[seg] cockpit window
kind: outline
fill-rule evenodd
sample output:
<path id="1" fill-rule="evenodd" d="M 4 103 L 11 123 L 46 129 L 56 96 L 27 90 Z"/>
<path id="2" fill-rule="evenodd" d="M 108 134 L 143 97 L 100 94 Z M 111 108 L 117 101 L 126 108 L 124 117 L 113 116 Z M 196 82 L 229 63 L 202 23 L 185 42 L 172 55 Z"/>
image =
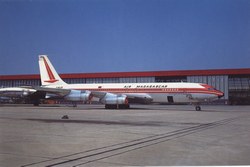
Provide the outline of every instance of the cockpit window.
<path id="1" fill-rule="evenodd" d="M 208 88 L 208 90 L 215 90 L 217 89 L 210 87 L 212 88 Z"/>

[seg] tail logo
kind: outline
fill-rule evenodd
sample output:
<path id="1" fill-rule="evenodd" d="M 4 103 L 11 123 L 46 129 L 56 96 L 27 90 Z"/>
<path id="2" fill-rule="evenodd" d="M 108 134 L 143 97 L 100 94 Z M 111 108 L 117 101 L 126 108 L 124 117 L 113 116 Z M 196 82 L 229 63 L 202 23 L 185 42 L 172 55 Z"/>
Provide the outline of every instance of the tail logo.
<path id="1" fill-rule="evenodd" d="M 43 82 L 53 83 L 58 81 L 59 80 L 55 79 L 54 75 L 49 66 L 45 58 L 43 56 L 43 58 L 47 72 L 50 80 L 47 80 Z"/>

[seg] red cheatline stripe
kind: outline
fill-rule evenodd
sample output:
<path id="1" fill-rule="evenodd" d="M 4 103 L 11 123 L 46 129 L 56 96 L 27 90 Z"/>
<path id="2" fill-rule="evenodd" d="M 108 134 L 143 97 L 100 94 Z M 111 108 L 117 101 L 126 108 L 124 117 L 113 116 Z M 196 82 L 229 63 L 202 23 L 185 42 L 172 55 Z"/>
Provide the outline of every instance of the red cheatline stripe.
<path id="1" fill-rule="evenodd" d="M 190 89 L 184 89 L 186 88 L 172 90 L 170 89 L 121 89 L 117 88 L 103 89 L 92 89 L 94 88 L 79 89 L 75 88 L 78 90 L 83 90 L 96 91 L 100 91 L 114 93 L 184 93 L 200 93 L 209 94 L 220 95 L 224 94 L 222 92 L 214 91 L 210 91 L 202 89 L 194 89 L 196 88 Z"/>

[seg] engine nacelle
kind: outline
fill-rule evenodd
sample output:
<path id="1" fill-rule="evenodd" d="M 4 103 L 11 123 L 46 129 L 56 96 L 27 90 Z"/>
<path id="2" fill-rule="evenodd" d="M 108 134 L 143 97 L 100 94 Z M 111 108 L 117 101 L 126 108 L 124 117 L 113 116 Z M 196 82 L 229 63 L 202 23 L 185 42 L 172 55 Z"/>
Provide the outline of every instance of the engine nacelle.
<path id="1" fill-rule="evenodd" d="M 128 101 L 127 96 L 120 96 L 108 93 L 107 93 L 103 99 L 101 99 L 101 102 L 105 104 L 128 104 Z"/>
<path id="2" fill-rule="evenodd" d="M 91 92 L 89 91 L 83 91 L 75 90 L 71 90 L 70 94 L 67 95 L 63 98 L 69 101 L 82 101 L 84 102 L 89 101 L 91 96 L 90 97 Z"/>

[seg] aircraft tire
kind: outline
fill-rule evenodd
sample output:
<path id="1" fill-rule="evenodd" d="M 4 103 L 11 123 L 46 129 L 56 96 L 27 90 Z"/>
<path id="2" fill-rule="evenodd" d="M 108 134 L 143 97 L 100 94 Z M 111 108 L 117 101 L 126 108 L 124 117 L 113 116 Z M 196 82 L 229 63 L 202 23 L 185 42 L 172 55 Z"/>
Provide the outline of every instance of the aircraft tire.
<path id="1" fill-rule="evenodd" d="M 114 104 L 105 104 L 105 109 L 129 109 L 130 105 L 129 107 L 129 104 L 122 104 L 118 105 Z"/>
<path id="2" fill-rule="evenodd" d="M 36 100 L 33 102 L 33 106 L 39 106 L 40 102 L 40 100 Z"/>
<path id="3" fill-rule="evenodd" d="M 201 107 L 199 106 L 197 106 L 195 107 L 196 111 L 201 111 Z"/>
<path id="4" fill-rule="evenodd" d="M 129 104 L 120 104 L 119 107 L 119 109 L 129 109 L 130 105 L 129 107 Z"/>
<path id="5" fill-rule="evenodd" d="M 117 105 L 109 104 L 105 104 L 105 109 L 117 109 Z"/>

